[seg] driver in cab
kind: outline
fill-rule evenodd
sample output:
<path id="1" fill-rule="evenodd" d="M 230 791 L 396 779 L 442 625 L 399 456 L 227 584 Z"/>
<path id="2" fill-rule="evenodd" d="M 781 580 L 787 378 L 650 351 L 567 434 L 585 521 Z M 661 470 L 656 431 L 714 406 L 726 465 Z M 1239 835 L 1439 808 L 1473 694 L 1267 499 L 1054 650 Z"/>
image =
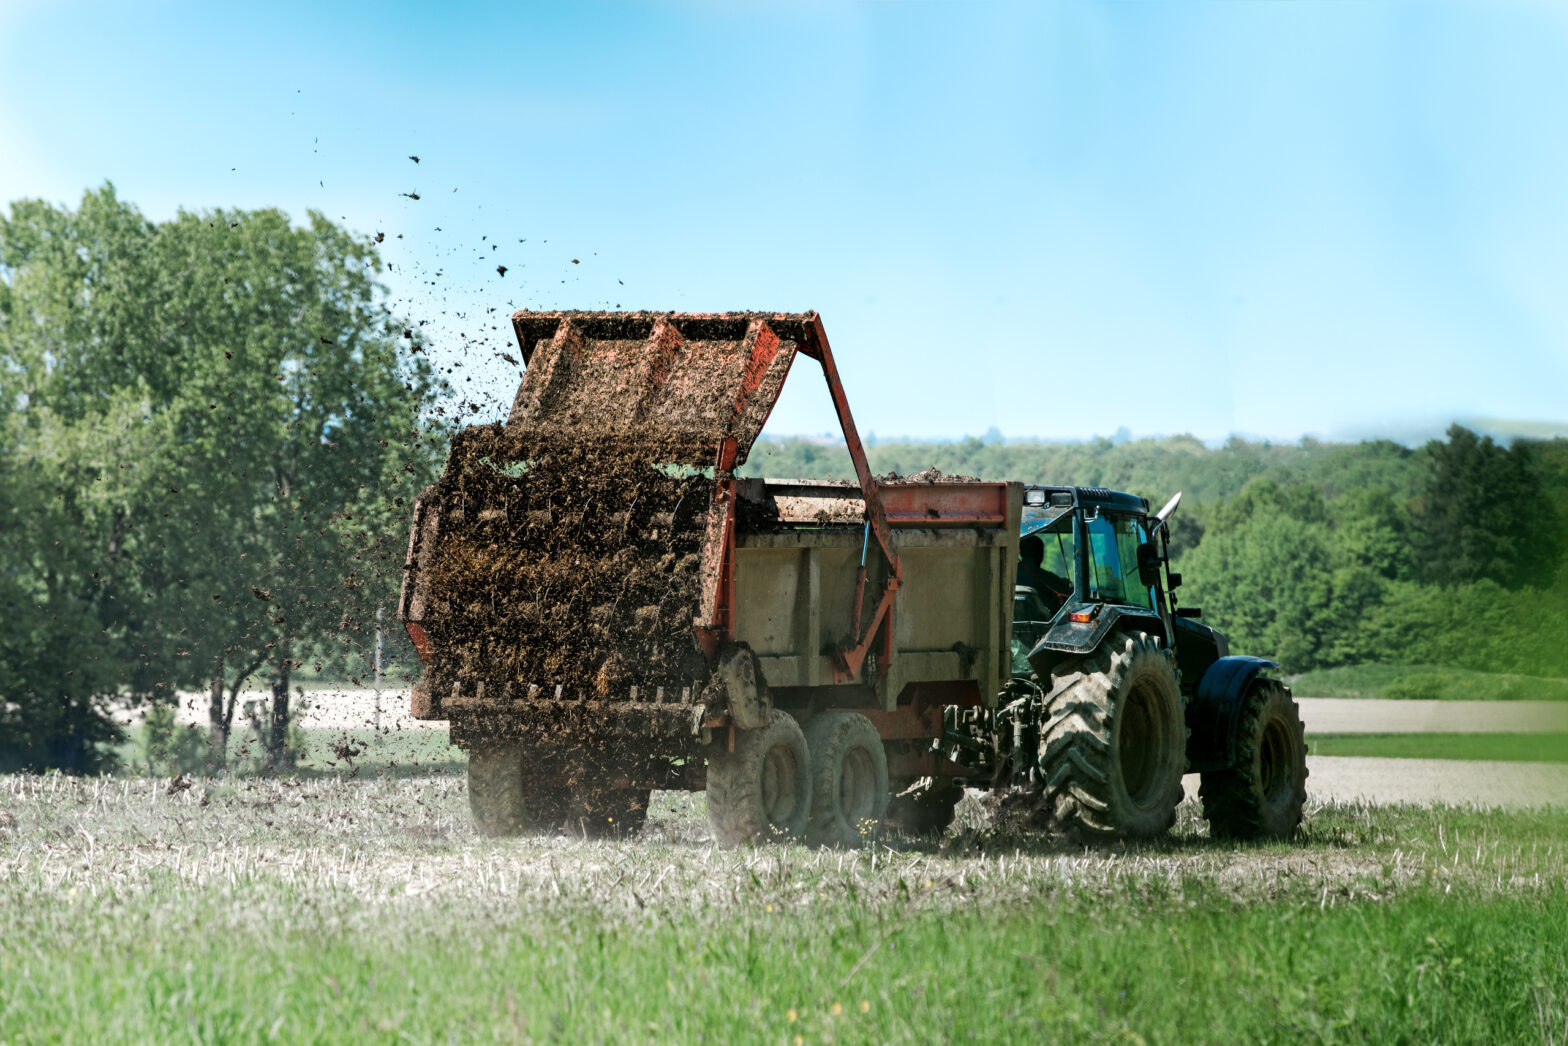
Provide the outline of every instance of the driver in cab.
<path id="1" fill-rule="evenodd" d="M 1016 584 L 1033 588 L 1041 597 L 1050 612 L 1054 614 L 1065 603 L 1072 593 L 1072 583 L 1043 567 L 1045 548 L 1043 540 L 1037 535 L 1031 534 L 1022 538 L 1020 544 L 1020 560 L 1017 570 Z"/>

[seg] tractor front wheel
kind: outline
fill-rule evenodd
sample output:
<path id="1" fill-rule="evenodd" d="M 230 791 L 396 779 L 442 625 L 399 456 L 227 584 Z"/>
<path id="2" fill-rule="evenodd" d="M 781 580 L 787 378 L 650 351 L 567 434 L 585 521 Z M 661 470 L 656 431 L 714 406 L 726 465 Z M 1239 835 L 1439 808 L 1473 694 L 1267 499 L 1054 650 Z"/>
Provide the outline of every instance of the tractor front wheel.
<path id="1" fill-rule="evenodd" d="M 1285 685 L 1267 678 L 1256 683 L 1246 697 L 1238 718 L 1235 763 L 1229 770 L 1201 774 L 1200 797 L 1213 837 L 1242 839 L 1290 837 L 1301 823 L 1306 795 L 1305 782 L 1308 775 L 1303 726 L 1296 703 Z"/>

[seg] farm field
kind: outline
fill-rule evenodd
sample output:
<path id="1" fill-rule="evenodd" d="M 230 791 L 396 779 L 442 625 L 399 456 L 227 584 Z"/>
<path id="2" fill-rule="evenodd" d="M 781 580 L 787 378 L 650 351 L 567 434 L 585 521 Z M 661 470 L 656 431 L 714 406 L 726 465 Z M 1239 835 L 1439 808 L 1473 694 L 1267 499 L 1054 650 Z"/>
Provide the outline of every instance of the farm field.
<path id="1" fill-rule="evenodd" d="M 1357 756 L 1370 757 L 1549 763 L 1568 763 L 1568 733 L 1359 733 L 1355 734 L 1320 734 L 1309 736 L 1309 755 L 1352 757 Z"/>
<path id="2" fill-rule="evenodd" d="M 1322 799 L 1343 801 L 1476 803 L 1512 807 L 1568 803 L 1568 734 L 1433 734 L 1411 733 L 1365 734 L 1320 734 L 1312 732 L 1309 719 L 1309 792 Z M 376 735 L 372 730 L 311 728 L 300 732 L 303 748 L 296 771 L 300 777 L 403 778 L 435 774 L 463 778 L 467 762 L 464 752 L 449 744 L 445 728 L 419 728 Z M 261 764 L 261 749 L 254 737 L 236 736 L 230 746 L 231 765 L 255 771 Z M 140 728 L 134 728 L 118 755 L 133 774 L 145 769 Z M 1186 780 L 1188 795 L 1196 797 L 1198 778 L 1190 774 Z M 191 749 L 197 755 L 204 750 L 198 744 Z"/>
<path id="3" fill-rule="evenodd" d="M 1297 697 L 1368 698 L 1395 700 L 1472 701 L 1568 701 L 1568 679 L 1477 671 L 1443 666 L 1403 665 L 1368 663 L 1307 672 L 1290 678 L 1290 684 Z"/>
<path id="4" fill-rule="evenodd" d="M 1562 1041 L 1568 1030 L 1568 813 L 1315 803 L 1301 842 L 1241 847 L 1210 841 L 1189 802 L 1170 841 L 1094 852 L 988 822 L 977 802 L 965 801 L 958 828 L 943 841 L 889 838 L 861 852 L 821 851 L 792 846 L 722 851 L 709 844 L 701 798 L 659 792 L 647 830 L 625 843 L 553 838 L 488 841 L 472 832 L 460 777 L 206 781 L 170 793 L 167 781 L 22 777 L 0 778 L 0 806 L 16 818 L 0 848 L 0 1038 L 9 1043 L 175 1041 L 662 1041 L 755 1042 L 1106 1041 Z"/>

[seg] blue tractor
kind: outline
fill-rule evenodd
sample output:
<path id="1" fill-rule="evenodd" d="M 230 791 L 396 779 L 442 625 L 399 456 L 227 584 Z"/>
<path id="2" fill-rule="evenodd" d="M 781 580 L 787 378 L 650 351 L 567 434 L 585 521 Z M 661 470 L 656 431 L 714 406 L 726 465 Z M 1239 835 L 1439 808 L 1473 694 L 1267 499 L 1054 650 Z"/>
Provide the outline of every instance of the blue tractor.
<path id="1" fill-rule="evenodd" d="M 1217 838 L 1289 837 L 1302 821 L 1307 771 L 1304 732 L 1298 708 L 1273 661 L 1230 654 L 1226 635 L 1200 622 L 1200 610 L 1176 605 L 1181 576 L 1169 569 L 1168 523 L 1180 500 L 1179 494 L 1155 514 L 1142 497 L 1099 488 L 1037 485 L 1025 487 L 1012 639 L 1013 675 L 996 710 L 950 708 L 946 740 L 952 758 L 1024 803 L 1048 826 L 1084 839 L 1153 838 L 1174 824 L 1184 773 L 1199 773 L 1203 814 Z M 904 808 L 946 814 L 954 792 L 935 783 L 930 794 L 903 796 Z"/>

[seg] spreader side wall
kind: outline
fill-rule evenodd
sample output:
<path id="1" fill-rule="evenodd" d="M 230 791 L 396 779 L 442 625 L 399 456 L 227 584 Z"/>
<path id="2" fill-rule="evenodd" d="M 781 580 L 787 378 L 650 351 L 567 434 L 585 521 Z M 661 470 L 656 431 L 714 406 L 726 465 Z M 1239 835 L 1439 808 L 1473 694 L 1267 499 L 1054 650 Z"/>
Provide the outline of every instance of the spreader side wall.
<path id="1" fill-rule="evenodd" d="M 967 684 L 972 698 L 990 706 L 1005 681 L 1009 663 L 1013 583 L 1017 543 L 1016 510 L 1002 527 L 896 528 L 892 532 L 903 575 L 893 614 L 894 657 L 885 678 L 871 690 L 865 679 L 835 684 L 833 650 L 851 635 L 855 580 L 865 538 L 861 527 L 806 527 L 736 535 L 734 640 L 747 644 L 757 655 L 769 688 L 823 688 L 822 699 L 835 706 L 871 705 L 891 711 L 910 696 L 905 689 L 915 684 Z"/>

